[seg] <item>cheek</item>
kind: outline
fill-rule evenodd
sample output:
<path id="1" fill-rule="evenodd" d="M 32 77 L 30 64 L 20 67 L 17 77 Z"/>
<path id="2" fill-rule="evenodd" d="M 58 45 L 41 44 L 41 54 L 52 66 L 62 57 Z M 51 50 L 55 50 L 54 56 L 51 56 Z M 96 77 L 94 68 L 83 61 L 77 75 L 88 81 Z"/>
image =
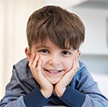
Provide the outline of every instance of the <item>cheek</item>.
<path id="1" fill-rule="evenodd" d="M 47 60 L 45 59 L 48 59 L 44 56 L 40 55 L 40 59 L 42 62 L 42 67 L 46 64 Z"/>
<path id="2" fill-rule="evenodd" d="M 65 60 L 64 65 L 65 70 L 66 72 L 70 71 L 73 65 L 73 61 L 75 60 L 71 59 L 73 60 Z"/>

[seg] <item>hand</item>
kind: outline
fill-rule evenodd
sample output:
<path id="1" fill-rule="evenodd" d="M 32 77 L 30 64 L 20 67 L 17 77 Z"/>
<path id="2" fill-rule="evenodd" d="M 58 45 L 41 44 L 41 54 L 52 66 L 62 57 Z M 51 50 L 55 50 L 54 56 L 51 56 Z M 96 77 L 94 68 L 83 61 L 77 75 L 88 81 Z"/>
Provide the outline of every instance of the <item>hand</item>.
<path id="1" fill-rule="evenodd" d="M 47 79 L 43 74 L 43 72 L 41 67 L 42 63 L 41 65 L 42 62 L 38 54 L 37 56 L 34 52 L 32 56 L 31 57 L 31 58 L 29 62 L 29 66 L 31 70 L 31 72 L 35 80 L 37 81 L 40 86 L 41 93 L 45 96 L 43 97 L 46 97 L 47 98 L 51 96 L 53 92 L 53 86 Z"/>
<path id="2" fill-rule="evenodd" d="M 75 59 L 74 62 L 72 69 L 63 76 L 60 81 L 56 84 L 55 89 L 54 89 L 56 93 L 59 97 L 62 96 L 66 89 L 66 88 L 69 84 L 74 76 L 78 70 L 79 69 L 79 65 L 78 60 Z"/>

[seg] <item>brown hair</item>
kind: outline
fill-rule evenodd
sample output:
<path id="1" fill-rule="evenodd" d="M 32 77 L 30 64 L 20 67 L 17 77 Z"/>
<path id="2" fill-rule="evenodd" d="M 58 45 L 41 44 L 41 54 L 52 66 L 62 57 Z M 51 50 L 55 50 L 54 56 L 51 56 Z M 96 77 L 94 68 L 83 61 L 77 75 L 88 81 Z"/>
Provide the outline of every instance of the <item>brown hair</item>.
<path id="1" fill-rule="evenodd" d="M 38 10 L 34 11 L 30 17 L 29 18 L 27 25 L 27 38 L 30 49 L 33 44 L 43 43 L 47 40 L 46 39 L 52 40 L 50 41 L 58 46 L 58 47 L 63 48 L 69 48 L 78 49 L 83 41 L 84 41 L 85 35 L 85 30 L 84 26 L 82 22 L 79 18 L 78 16 L 73 13 L 71 13 L 66 10 L 61 8 L 62 7 L 56 6 L 44 6 L 44 7 Z"/>

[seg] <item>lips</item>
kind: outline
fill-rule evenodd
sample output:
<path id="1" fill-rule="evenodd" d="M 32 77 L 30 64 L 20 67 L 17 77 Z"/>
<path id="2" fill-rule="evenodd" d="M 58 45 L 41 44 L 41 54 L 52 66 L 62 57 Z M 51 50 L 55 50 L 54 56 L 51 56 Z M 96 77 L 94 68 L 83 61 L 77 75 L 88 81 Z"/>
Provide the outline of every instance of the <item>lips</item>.
<path id="1" fill-rule="evenodd" d="M 44 69 L 44 72 L 43 73 L 46 78 L 53 84 L 55 84 L 61 79 L 65 72 L 63 71 L 65 70 L 62 70 L 58 69 L 60 70 L 48 69 Z"/>
<path id="2" fill-rule="evenodd" d="M 48 69 L 50 70 L 45 69 L 45 71 L 51 74 L 56 74 L 62 72 L 64 70 L 54 70 Z"/>

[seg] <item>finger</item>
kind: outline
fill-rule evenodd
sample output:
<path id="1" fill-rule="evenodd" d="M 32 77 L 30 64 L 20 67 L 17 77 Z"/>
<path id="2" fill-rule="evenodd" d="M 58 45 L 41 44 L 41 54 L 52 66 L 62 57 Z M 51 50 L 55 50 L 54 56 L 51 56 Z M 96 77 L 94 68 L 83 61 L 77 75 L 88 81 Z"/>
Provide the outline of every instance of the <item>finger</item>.
<path id="1" fill-rule="evenodd" d="M 42 62 L 40 58 L 39 59 L 37 65 L 37 70 L 40 72 L 42 72 Z"/>
<path id="2" fill-rule="evenodd" d="M 38 66 L 39 57 L 40 56 L 35 54 L 35 57 L 33 62 L 32 67 L 35 68 Z"/>
<path id="3" fill-rule="evenodd" d="M 79 63 L 77 59 L 75 59 L 73 64 L 73 68 L 72 69 L 77 71 L 79 68 Z"/>
<path id="4" fill-rule="evenodd" d="M 35 54 L 34 52 L 31 56 L 29 63 L 29 64 L 30 69 L 33 64 L 33 62 L 35 58 Z"/>
<path id="5" fill-rule="evenodd" d="M 39 57 L 40 56 L 35 54 L 37 53 L 33 53 L 33 56 L 32 54 L 31 59 L 29 63 L 29 66 L 33 75 L 35 75 L 36 68 L 38 64 Z"/>
<path id="6" fill-rule="evenodd" d="M 34 76 L 35 79 L 37 77 L 35 76 L 39 73 L 36 72 L 38 72 L 37 68 L 39 59 L 39 55 L 35 55 L 35 58 L 31 67 L 33 76 Z"/>

